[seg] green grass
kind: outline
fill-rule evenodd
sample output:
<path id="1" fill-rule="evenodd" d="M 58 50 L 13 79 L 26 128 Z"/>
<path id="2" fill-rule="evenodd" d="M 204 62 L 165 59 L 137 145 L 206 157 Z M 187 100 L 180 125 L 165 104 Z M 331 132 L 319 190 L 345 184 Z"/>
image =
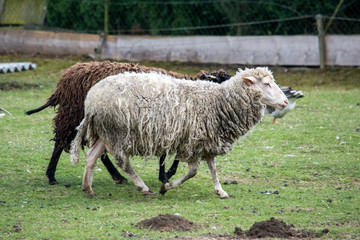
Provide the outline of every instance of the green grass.
<path id="1" fill-rule="evenodd" d="M 59 185 L 48 186 L 45 172 L 52 150 L 52 128 L 53 108 L 27 117 L 24 112 L 42 105 L 53 91 L 60 75 L 66 68 L 79 61 L 90 61 L 83 58 L 62 58 L 19 56 L 1 56 L 0 61 L 32 61 L 38 64 L 38 70 L 0 75 L 1 87 L 14 81 L 18 84 L 9 91 L 0 91 L 0 106 L 14 114 L 0 119 L 0 239 L 125 239 L 130 232 L 146 239 L 155 239 L 186 235 L 199 236 L 207 233 L 232 234 L 236 226 L 247 230 L 254 222 L 266 220 L 272 217 L 294 224 L 296 228 L 320 231 L 327 227 L 331 232 L 322 238 L 360 239 L 360 130 L 360 76 L 358 68 L 330 68 L 322 71 L 315 69 L 290 69 L 286 72 L 281 68 L 272 68 L 279 83 L 289 85 L 304 92 L 305 97 L 299 100 L 297 108 L 273 125 L 271 117 L 266 116 L 249 137 L 239 142 L 228 155 L 216 158 L 220 182 L 236 180 L 239 184 L 223 185 L 224 190 L 231 195 L 231 199 L 221 200 L 214 193 L 210 174 L 205 163 L 201 163 L 197 176 L 175 189 L 168 191 L 164 196 L 158 195 L 143 197 L 132 184 L 115 185 L 103 165 L 99 161 L 95 171 L 94 184 L 95 198 L 88 200 L 80 189 L 84 164 L 84 154 L 80 166 L 74 166 L 70 163 L 68 154 L 62 154 L 56 174 Z M 200 223 L 203 227 L 191 233 L 170 233 L 138 229 L 134 225 L 144 219 L 167 213 L 178 213 L 189 220 Z M 158 172 L 157 159 L 146 162 L 136 157 L 133 161 L 136 171 L 153 191 L 158 191 L 161 185 L 157 178 Z M 144 64 L 156 66 L 185 73 L 194 74 L 201 69 L 214 70 L 222 67 L 234 74 L 235 66 L 145 62 Z M 188 168 L 182 163 L 175 178 L 185 173 Z M 266 191 L 279 191 L 279 194 L 261 194 Z M 22 230 L 16 231 L 15 225 L 22 226 Z"/>

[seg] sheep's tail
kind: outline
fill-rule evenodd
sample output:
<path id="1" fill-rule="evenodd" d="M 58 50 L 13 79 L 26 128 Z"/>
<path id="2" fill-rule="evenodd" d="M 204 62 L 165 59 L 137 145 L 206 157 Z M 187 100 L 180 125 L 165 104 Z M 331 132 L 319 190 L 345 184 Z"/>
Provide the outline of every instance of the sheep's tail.
<path id="1" fill-rule="evenodd" d="M 32 110 L 30 110 L 24 113 L 27 115 L 30 115 L 34 113 L 36 113 L 43 110 L 44 109 L 50 106 L 50 105 L 48 102 L 46 103 L 40 107 Z"/>
<path id="2" fill-rule="evenodd" d="M 36 113 L 43 110 L 44 109 L 50 106 L 54 106 L 55 107 L 58 103 L 57 99 L 54 93 L 50 98 L 48 98 L 47 102 L 43 105 L 38 108 L 25 112 L 26 115 L 30 115 L 34 113 Z"/>
<path id="3" fill-rule="evenodd" d="M 79 162 L 79 157 L 80 151 L 82 144 L 82 140 L 87 130 L 87 122 L 88 122 L 85 117 L 77 128 L 78 131 L 75 138 L 74 139 L 71 144 L 70 155 L 70 159 L 72 164 L 77 165 Z"/>

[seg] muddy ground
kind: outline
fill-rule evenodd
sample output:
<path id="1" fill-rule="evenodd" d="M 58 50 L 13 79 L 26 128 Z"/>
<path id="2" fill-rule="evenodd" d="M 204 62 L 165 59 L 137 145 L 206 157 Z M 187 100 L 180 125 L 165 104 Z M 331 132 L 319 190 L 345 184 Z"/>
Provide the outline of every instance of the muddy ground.
<path id="1" fill-rule="evenodd" d="M 295 226 L 289 223 L 289 225 L 282 221 L 274 218 L 268 220 L 254 223 L 250 229 L 246 231 L 242 230 L 240 227 L 236 227 L 233 234 L 231 235 L 208 234 L 197 237 L 189 236 L 176 237 L 173 239 L 201 239 L 208 240 L 217 239 L 221 240 L 240 239 L 248 239 L 271 238 L 300 239 L 318 238 L 330 231 L 326 229 L 318 233 L 313 231 L 301 230 L 294 230 Z M 164 215 L 159 214 L 159 216 L 144 220 L 136 224 L 137 227 L 147 229 L 172 232 L 184 232 L 195 231 L 203 226 L 188 220 L 183 217 L 168 214 Z"/>

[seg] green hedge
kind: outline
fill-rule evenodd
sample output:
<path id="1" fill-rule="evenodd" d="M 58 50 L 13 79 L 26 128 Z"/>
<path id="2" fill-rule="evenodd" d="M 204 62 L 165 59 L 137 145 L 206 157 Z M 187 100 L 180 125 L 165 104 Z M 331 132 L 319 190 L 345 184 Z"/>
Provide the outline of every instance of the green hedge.
<path id="1" fill-rule="evenodd" d="M 183 1 L 175 0 L 161 1 L 149 0 L 137 1 L 131 0 L 123 1 L 109 0 L 109 33 L 114 34 L 139 34 L 162 35 L 268 35 L 277 34 L 281 35 L 312 34 L 316 32 L 315 20 L 314 15 L 320 13 L 331 17 L 337 5 L 339 0 L 313 0 L 277 1 L 273 0 L 263 1 L 213 1 L 195 0 Z M 84 32 L 95 33 L 104 29 L 104 0 L 47 0 L 47 26 L 61 28 Z M 360 11 L 360 0 L 345 1 L 337 15 L 339 17 L 358 18 Z M 360 32 L 359 22 L 346 22 L 346 27 L 339 26 L 340 22 L 334 22 L 332 31 L 344 31 L 349 34 L 352 30 Z M 202 26 L 222 25 L 238 23 L 258 22 L 262 23 L 248 26 L 230 26 L 200 29 L 195 27 Z M 268 23 L 263 23 L 272 19 L 280 19 L 297 17 L 310 16 L 306 18 L 285 21 Z M 187 30 L 182 27 L 189 27 Z"/>

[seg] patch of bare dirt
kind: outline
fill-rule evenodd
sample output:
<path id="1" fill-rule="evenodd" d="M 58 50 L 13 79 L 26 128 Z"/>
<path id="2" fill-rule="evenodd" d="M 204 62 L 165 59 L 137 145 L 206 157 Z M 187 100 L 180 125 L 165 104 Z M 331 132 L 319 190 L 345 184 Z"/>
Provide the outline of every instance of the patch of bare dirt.
<path id="1" fill-rule="evenodd" d="M 200 225 L 186 219 L 184 217 L 167 214 L 164 215 L 160 214 L 159 216 L 148 219 L 143 220 L 140 222 L 136 224 L 136 227 L 147 229 L 159 230 L 160 231 L 174 232 L 178 231 L 179 232 L 183 232 L 192 231 L 195 227 L 195 229 L 200 226 Z"/>
<path id="2" fill-rule="evenodd" d="M 252 227 L 246 232 L 242 232 L 241 229 L 235 228 L 235 234 L 242 237 L 253 238 L 269 238 L 267 237 L 274 238 L 319 238 L 324 234 L 330 232 L 327 229 L 323 230 L 323 233 L 315 233 L 314 231 L 298 230 L 293 229 L 295 225 L 287 225 L 284 221 L 278 220 L 274 218 L 270 218 L 270 220 L 263 221 L 254 223 Z"/>
<path id="3" fill-rule="evenodd" d="M 295 225 L 288 225 L 284 222 L 280 220 L 274 218 L 270 218 L 270 220 L 263 221 L 254 223 L 248 231 L 244 231 L 240 228 L 236 227 L 234 231 L 235 235 L 228 235 L 208 234 L 197 237 L 187 236 L 173 238 L 179 240 L 201 240 L 199 239 L 208 240 L 216 239 L 223 240 L 229 240 L 250 239 L 273 238 L 296 239 L 305 239 L 318 238 L 328 233 L 329 231 L 328 229 L 324 229 L 321 233 L 317 233 L 314 231 L 301 230 L 297 230 L 293 229 Z"/>

